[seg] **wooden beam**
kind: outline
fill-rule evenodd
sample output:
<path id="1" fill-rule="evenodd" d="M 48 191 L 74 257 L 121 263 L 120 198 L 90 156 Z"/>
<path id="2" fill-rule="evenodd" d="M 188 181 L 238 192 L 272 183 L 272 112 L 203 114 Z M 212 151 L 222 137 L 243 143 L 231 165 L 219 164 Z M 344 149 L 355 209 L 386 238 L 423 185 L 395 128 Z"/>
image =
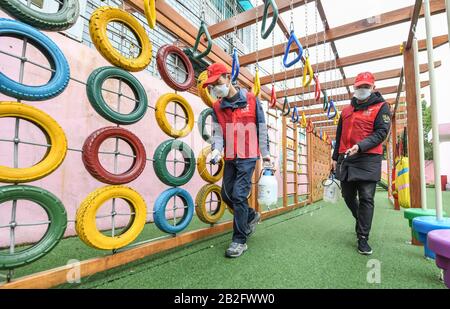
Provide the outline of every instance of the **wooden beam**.
<path id="1" fill-rule="evenodd" d="M 343 39 L 352 36 L 406 22 L 411 20 L 414 9 L 414 6 L 409 6 L 400 9 L 367 18 L 354 22 L 331 29 L 325 31 L 325 37 L 327 42 Z M 439 14 L 445 12 L 445 0 L 430 0 L 431 14 Z M 256 51 L 242 56 L 239 59 L 241 66 L 244 66 L 252 64 L 256 62 Z M 299 38 L 302 45 L 312 47 L 316 46 L 316 34 L 312 34 L 305 38 Z M 258 51 L 259 62 L 260 61 L 272 58 L 272 46 Z M 284 43 L 273 46 L 274 48 L 275 56 L 280 56 L 284 54 Z M 291 47 L 291 52 L 298 50 L 297 46 Z M 320 38 L 323 37 L 323 31 L 318 34 Z M 423 16 L 423 11 L 422 9 L 420 16 Z M 323 43 L 321 40 L 319 44 Z"/>
<path id="2" fill-rule="evenodd" d="M 415 33 L 416 27 L 422 7 L 423 0 L 416 0 L 415 3 L 413 14 L 411 19 L 411 23 L 410 28 L 408 34 L 408 38 L 405 45 L 405 49 L 410 49 L 412 46 L 413 40 Z"/>
<path id="3" fill-rule="evenodd" d="M 263 15 L 264 11 L 264 4 L 257 7 L 238 14 L 235 20 L 235 16 L 215 24 L 208 27 L 208 31 L 213 39 L 234 31 L 235 22 L 237 29 L 241 29 L 256 23 L 256 11 L 258 11 L 258 21 L 262 20 Z M 291 0 L 278 0 L 276 1 L 278 8 L 279 14 L 283 13 L 290 10 Z M 299 6 L 304 5 L 305 0 L 293 0 L 293 7 L 295 8 Z M 268 16 L 270 17 L 274 14 L 270 7 Z"/>
<path id="4" fill-rule="evenodd" d="M 308 117 L 306 118 L 314 123 L 315 123 L 319 121 L 327 121 L 329 120 L 326 114 L 321 113 L 323 114 L 318 114 L 306 116 Z M 399 115 L 403 115 L 401 113 L 402 113 L 406 112 L 406 108 L 405 106 L 398 108 L 398 113 L 400 113 Z M 344 104 L 346 105 L 342 105 L 339 109 L 340 112 L 344 107 L 348 105 L 349 104 Z M 333 122 L 333 120 L 329 121 L 332 122 Z"/>
<path id="5" fill-rule="evenodd" d="M 407 110 L 408 114 L 407 123 L 408 145 L 408 153 L 410 166 L 418 167 L 420 162 L 419 151 L 418 128 L 417 108 L 422 108 L 417 106 L 416 88 L 416 84 L 414 68 L 414 56 L 413 49 L 407 49 L 404 53 L 404 64 L 405 74 L 406 92 Z M 420 168 L 411 168 L 409 172 L 410 198 L 411 208 L 421 208 L 421 195 L 420 172 Z"/>
<path id="6" fill-rule="evenodd" d="M 349 56 L 338 59 L 336 64 L 338 68 L 356 65 L 373 61 L 382 60 L 403 55 L 399 44 L 398 45 L 380 49 L 364 53 Z M 433 38 L 433 42 L 434 48 L 444 45 L 448 43 L 448 35 L 441 35 Z M 296 77 L 301 77 L 303 73 L 302 70 L 297 69 L 294 75 L 294 69 L 286 70 L 286 79 L 293 79 L 295 74 Z M 319 70 L 321 72 L 329 69 L 334 63 L 333 61 L 327 61 L 318 64 Z M 272 84 L 272 75 L 262 76 L 260 80 L 262 85 Z M 275 82 L 280 82 L 285 80 L 285 71 L 274 74 L 274 78 Z M 419 50 L 422 51 L 426 50 L 426 40 L 419 40 Z"/>
<path id="7" fill-rule="evenodd" d="M 374 73 L 375 80 L 378 81 L 386 80 L 400 77 L 402 69 L 394 69 L 386 71 Z M 349 78 L 342 80 L 337 80 L 321 83 L 322 89 L 329 89 L 333 88 L 336 84 L 340 83 L 342 87 L 343 86 L 353 86 L 355 81 L 356 77 L 351 77 L 353 78 Z M 314 87 L 304 88 L 303 86 L 298 88 L 292 88 L 287 91 L 287 95 L 288 97 L 300 94 L 313 93 L 314 91 Z M 420 65 L 420 72 L 423 73 L 428 72 L 428 64 L 426 63 Z M 277 97 L 285 97 L 285 91 L 283 90 L 276 93 Z M 442 62 L 437 60 L 435 63 L 435 67 L 441 66 Z"/>
<path id="8" fill-rule="evenodd" d="M 375 89 L 378 91 L 383 95 L 397 93 L 398 89 L 398 86 L 388 86 L 390 87 L 386 87 Z M 295 103 L 298 107 L 303 107 L 307 106 L 318 105 L 315 99 L 307 99 L 309 100 L 299 101 L 291 104 L 292 107 Z M 331 100 L 339 101 L 352 99 L 351 98 L 348 94 L 342 94 L 344 95 L 336 96 L 329 96 L 328 98 Z M 421 82 L 421 87 L 423 88 L 429 86 L 429 81 L 425 81 Z M 405 91 L 405 89 L 403 86 L 402 90 Z"/>

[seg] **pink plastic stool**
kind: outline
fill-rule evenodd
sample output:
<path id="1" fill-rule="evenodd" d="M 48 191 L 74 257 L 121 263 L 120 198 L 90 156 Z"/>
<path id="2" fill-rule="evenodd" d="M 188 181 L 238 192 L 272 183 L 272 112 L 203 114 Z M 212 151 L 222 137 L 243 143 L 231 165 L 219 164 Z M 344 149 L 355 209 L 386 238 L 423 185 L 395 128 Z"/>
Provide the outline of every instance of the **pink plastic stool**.
<path id="1" fill-rule="evenodd" d="M 447 287 L 450 289 L 450 230 L 434 230 L 430 232 L 429 231 L 427 240 L 429 248 L 432 251 L 436 254 L 436 265 L 441 269 L 443 269 L 444 273 L 444 281 Z"/>

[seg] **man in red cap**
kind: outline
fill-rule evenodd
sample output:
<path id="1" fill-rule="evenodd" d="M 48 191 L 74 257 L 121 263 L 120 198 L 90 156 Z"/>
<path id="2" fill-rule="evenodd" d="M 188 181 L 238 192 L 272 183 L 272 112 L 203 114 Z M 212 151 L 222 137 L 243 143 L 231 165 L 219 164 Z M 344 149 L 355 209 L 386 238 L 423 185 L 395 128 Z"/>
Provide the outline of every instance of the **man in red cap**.
<path id="1" fill-rule="evenodd" d="M 222 184 L 222 197 L 227 204 L 233 208 L 234 213 L 232 242 L 224 254 L 228 257 L 238 257 L 247 250 L 247 239 L 255 230 L 257 224 L 260 220 L 260 214 L 248 206 L 248 198 L 252 184 L 251 180 L 258 158 L 262 156 L 265 164 L 272 164 L 269 149 L 269 142 L 264 112 L 259 101 L 253 93 L 233 85 L 231 81 L 230 73 L 223 63 L 215 63 L 208 67 L 208 78 L 204 83 L 203 87 L 208 87 L 210 93 L 218 99 L 213 105 L 212 154 L 212 163 L 220 162 L 223 150 L 225 163 Z"/>
<path id="2" fill-rule="evenodd" d="M 356 222 L 355 231 L 358 238 L 358 253 L 365 255 L 373 254 L 368 242 L 374 211 L 374 199 L 377 183 L 381 178 L 381 164 L 383 156 L 383 143 L 389 133 L 391 122 L 390 108 L 379 92 L 375 92 L 375 77 L 369 72 L 365 72 L 358 75 L 354 84 L 354 96 L 350 104 L 343 109 L 341 115 L 337 129 L 335 146 L 332 158 L 332 166 L 336 173 L 336 178 L 341 181 L 342 195 Z"/>

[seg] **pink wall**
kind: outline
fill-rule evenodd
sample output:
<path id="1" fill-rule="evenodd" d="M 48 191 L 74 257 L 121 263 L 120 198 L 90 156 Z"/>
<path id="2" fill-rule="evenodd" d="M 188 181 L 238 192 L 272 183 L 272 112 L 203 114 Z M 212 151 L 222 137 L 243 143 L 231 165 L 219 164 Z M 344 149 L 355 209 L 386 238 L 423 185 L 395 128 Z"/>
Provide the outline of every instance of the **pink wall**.
<path id="1" fill-rule="evenodd" d="M 24 102 L 42 110 L 55 119 L 65 132 L 69 148 L 81 149 L 85 140 L 93 131 L 103 127 L 114 125 L 97 114 L 88 101 L 84 85 L 70 80 L 69 86 L 61 95 L 51 100 L 40 102 Z M 95 180 L 85 169 L 79 152 L 68 151 L 64 162 L 54 173 L 41 180 L 28 184 L 44 188 L 61 199 L 67 210 L 69 220 L 73 220 L 79 205 L 90 192 L 106 185 Z M 57 33 L 45 33 L 54 40 L 64 53 L 70 65 L 71 77 L 84 81 L 95 68 L 109 65 L 94 48 L 90 48 Z M 125 127 L 137 135 L 145 145 L 148 157 L 152 157 L 155 149 L 161 142 L 170 138 L 162 132 L 155 120 L 154 110 L 149 108 L 145 117 L 139 123 Z M 160 182 L 153 171 L 152 162 L 148 162 L 144 171 L 138 179 L 127 185 L 138 191 L 144 198 L 148 206 L 148 210 L 152 209 L 155 200 L 160 193 L 168 187 Z M 172 91 L 163 81 L 151 76 L 148 72 L 140 72 L 135 74 L 146 89 L 150 106 L 154 106 L 159 96 Z M 44 221 L 45 217 L 38 208 L 21 201 L 18 208 L 18 221 L 23 222 Z M 42 158 L 43 152 L 40 148 L 20 145 L 20 167 L 31 166 Z M 19 228 L 17 235 L 17 242 L 25 242 L 38 240 L 44 231 L 43 227 Z M 0 54 L 0 71 L 13 78 L 17 78 L 18 74 L 19 62 Z M 43 70 L 27 64 L 25 84 L 44 84 L 43 73 L 48 75 Z M 195 124 L 192 133 L 182 140 L 190 145 L 196 155 L 207 145 L 202 140 Z M 12 143 L 0 142 L 0 165 L 12 166 Z M 43 141 L 41 133 L 32 126 L 23 125 L 20 133 L 21 137 L 29 141 Z M 182 94 L 190 103 L 197 118 L 200 112 L 206 107 L 199 98 L 184 91 Z M 193 178 L 184 188 L 188 190 L 194 199 L 198 191 L 205 183 L 196 172 Z M 0 138 L 12 138 L 14 125 L 12 120 L 0 119 Z M 1 45 L 14 54 L 21 55 L 21 41 L 1 38 Z M 5 207 L 0 207 L 0 225 L 8 224 L 10 216 L 10 205 Z M 47 63 L 42 55 L 35 50 L 29 49 L 27 57 L 40 63 Z M 9 239 L 6 229 L 0 232 L 0 246 L 7 244 Z M 66 235 L 75 234 L 73 222 L 68 224 Z M 108 221 L 104 220 L 99 224 L 102 229 L 110 226 Z M 1 94 L 0 94 L 0 101 L 16 101 Z M 108 143 L 108 150 L 112 150 L 112 143 Z"/>

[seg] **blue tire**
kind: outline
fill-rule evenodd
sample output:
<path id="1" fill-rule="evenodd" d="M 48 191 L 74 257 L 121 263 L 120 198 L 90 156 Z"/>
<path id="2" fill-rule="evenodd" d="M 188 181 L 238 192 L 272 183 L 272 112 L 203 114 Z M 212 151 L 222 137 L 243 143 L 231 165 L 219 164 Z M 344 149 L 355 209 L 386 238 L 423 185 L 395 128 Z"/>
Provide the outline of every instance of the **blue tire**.
<path id="1" fill-rule="evenodd" d="M 154 220 L 157 227 L 162 231 L 167 233 L 174 234 L 178 233 L 185 229 L 188 226 L 192 219 L 195 207 L 193 200 L 189 193 L 185 190 L 181 188 L 171 188 L 166 190 L 160 194 L 155 202 L 154 211 Z M 172 225 L 166 217 L 165 215 L 167 206 L 170 200 L 174 196 L 181 198 L 186 208 L 183 216 L 180 221 L 175 224 L 177 225 Z"/>
<path id="2" fill-rule="evenodd" d="M 62 93 L 69 83 L 70 71 L 68 63 L 64 55 L 57 45 L 53 41 L 40 31 L 24 23 L 4 18 L 0 18 L 0 36 L 7 36 L 19 38 L 27 38 L 29 43 L 33 45 L 42 52 L 42 53 L 48 60 L 50 66 L 54 71 L 49 82 L 47 84 L 39 86 L 30 86 L 14 81 L 0 71 L 0 92 L 8 96 L 23 100 L 34 101 L 43 101 L 57 96 Z"/>

